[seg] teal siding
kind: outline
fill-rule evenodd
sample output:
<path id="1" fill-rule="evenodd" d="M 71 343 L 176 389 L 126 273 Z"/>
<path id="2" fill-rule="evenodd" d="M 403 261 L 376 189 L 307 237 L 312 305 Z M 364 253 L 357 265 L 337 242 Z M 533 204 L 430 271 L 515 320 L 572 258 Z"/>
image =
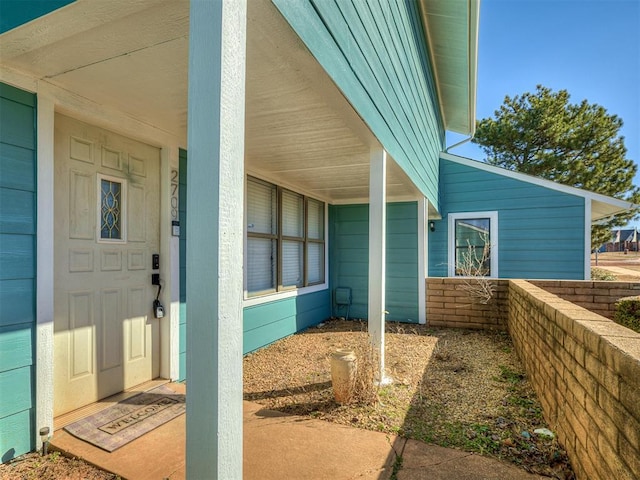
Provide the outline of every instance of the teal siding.
<path id="1" fill-rule="evenodd" d="M 391 203 L 387 205 L 386 272 L 386 308 L 389 320 L 409 322 L 418 322 L 419 297 L 418 292 L 418 211 L 416 202 Z M 330 283 L 332 291 L 337 287 L 350 287 L 352 291 L 352 303 L 349 314 L 353 318 L 368 318 L 368 205 L 341 205 L 330 207 Z M 333 306 L 333 315 L 345 316 L 346 312 L 344 308 L 337 309 Z"/>
<path id="2" fill-rule="evenodd" d="M 336 0 L 273 0 L 273 2 L 389 153 L 433 204 L 438 206 L 438 156 L 444 145 L 444 129 L 439 109 L 436 90 L 417 3 L 413 0 L 398 2 L 375 1 L 351 2 Z"/>
<path id="3" fill-rule="evenodd" d="M 245 354 L 267 345 L 273 342 L 319 323 L 329 318 L 331 313 L 330 308 L 331 303 L 329 289 L 244 308 L 243 350 Z"/>
<path id="4" fill-rule="evenodd" d="M 71 3 L 76 0 L 2 0 L 0 3 L 0 34 L 4 33 L 37 18 L 45 15 L 55 10 Z"/>
<path id="5" fill-rule="evenodd" d="M 447 276 L 447 249 L 448 233 L 447 214 L 452 213 L 482 211 L 498 211 L 499 277 L 506 278 L 548 279 L 584 279 L 584 198 L 549 189 L 447 160 L 441 159 L 440 173 L 441 183 L 441 221 L 435 221 L 436 232 L 429 232 L 429 276 Z"/>
<path id="6" fill-rule="evenodd" d="M 179 381 L 184 380 L 186 375 L 186 280 L 186 250 L 187 228 L 187 152 L 181 148 L 179 151 L 179 217 L 180 225 L 179 256 L 180 268 L 179 272 L 180 284 L 179 311 Z"/>
<path id="7" fill-rule="evenodd" d="M 36 293 L 35 289 L 36 269 L 35 237 L 36 231 L 36 171 L 35 96 L 4 84 L 0 84 L 0 453 L 3 463 L 34 448 L 33 429 L 34 402 L 33 387 L 35 311 Z"/>

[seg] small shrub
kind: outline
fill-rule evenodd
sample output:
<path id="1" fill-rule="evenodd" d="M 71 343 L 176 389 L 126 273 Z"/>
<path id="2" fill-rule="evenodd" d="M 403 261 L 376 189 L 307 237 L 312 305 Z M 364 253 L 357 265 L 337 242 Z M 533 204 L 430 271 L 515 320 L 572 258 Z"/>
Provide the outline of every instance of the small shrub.
<path id="1" fill-rule="evenodd" d="M 496 294 L 496 283 L 486 276 L 489 274 L 491 258 L 490 257 L 491 245 L 487 234 L 481 234 L 480 238 L 484 245 L 481 253 L 467 240 L 468 247 L 466 251 L 463 251 L 455 267 L 456 271 L 456 275 L 460 275 L 463 279 L 463 283 L 460 286 L 461 290 L 466 291 L 472 302 L 476 302 L 483 305 L 488 305 Z"/>
<path id="2" fill-rule="evenodd" d="M 615 322 L 639 333 L 640 333 L 640 296 L 634 296 L 632 297 L 627 297 L 619 299 L 616 303 L 616 308 L 614 316 L 614 320 Z"/>
<path id="3" fill-rule="evenodd" d="M 597 268 L 593 268 L 591 271 L 591 278 L 592 280 L 601 281 L 614 281 L 617 279 L 615 275 L 605 270 Z"/>
<path id="4" fill-rule="evenodd" d="M 437 360 L 445 362 L 451 360 L 452 356 L 451 349 L 449 348 L 446 340 L 440 340 L 435 344 L 433 351 L 433 357 Z"/>
<path id="5" fill-rule="evenodd" d="M 379 361 L 378 356 L 373 346 L 370 335 L 365 332 L 361 332 L 353 349 L 357 358 L 357 367 L 354 381 L 352 401 L 358 403 L 369 405 L 377 403 L 379 399 L 379 385 L 377 381 L 379 378 Z"/>

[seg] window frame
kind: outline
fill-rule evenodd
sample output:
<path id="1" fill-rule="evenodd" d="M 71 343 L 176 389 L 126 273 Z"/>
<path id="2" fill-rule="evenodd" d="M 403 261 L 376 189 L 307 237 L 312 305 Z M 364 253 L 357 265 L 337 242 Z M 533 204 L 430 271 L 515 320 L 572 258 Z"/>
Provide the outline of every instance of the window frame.
<path id="1" fill-rule="evenodd" d="M 96 177 L 97 178 L 96 205 L 96 239 L 97 243 L 112 244 L 127 244 L 127 231 L 128 209 L 129 206 L 127 200 L 127 180 L 124 178 L 98 173 Z M 101 238 L 102 224 L 102 180 L 120 183 L 121 187 L 121 201 L 122 205 L 120 210 L 121 224 L 121 239 Z"/>
<path id="2" fill-rule="evenodd" d="M 498 211 L 480 211 L 476 212 L 470 212 L 448 213 L 448 277 L 464 277 L 455 274 L 456 266 L 455 225 L 457 220 L 489 219 L 490 223 L 489 228 L 490 256 L 490 274 L 486 278 L 499 278 L 498 263 L 499 256 L 498 243 Z"/>
<path id="3" fill-rule="evenodd" d="M 252 175 L 245 176 L 244 241 L 244 272 L 243 279 L 244 289 L 244 306 L 249 306 L 322 290 L 328 288 L 328 260 L 327 256 L 328 244 L 328 206 L 327 202 Z M 253 292 L 248 292 L 248 244 L 251 237 L 256 238 L 267 238 L 276 241 L 277 261 L 275 268 L 276 279 L 274 288 Z M 248 231 L 248 184 L 252 181 L 275 187 L 276 191 L 276 233 L 272 235 Z M 283 245 L 285 241 L 301 242 L 303 251 L 302 280 L 302 286 L 282 286 L 283 272 Z M 302 237 L 292 237 L 283 233 L 283 192 L 285 192 L 301 197 L 303 210 L 302 217 Z M 308 282 L 308 245 L 312 243 L 322 245 L 323 257 L 321 264 L 323 280 L 318 282 Z M 310 200 L 320 203 L 322 207 L 322 239 L 309 239 L 308 205 Z"/>

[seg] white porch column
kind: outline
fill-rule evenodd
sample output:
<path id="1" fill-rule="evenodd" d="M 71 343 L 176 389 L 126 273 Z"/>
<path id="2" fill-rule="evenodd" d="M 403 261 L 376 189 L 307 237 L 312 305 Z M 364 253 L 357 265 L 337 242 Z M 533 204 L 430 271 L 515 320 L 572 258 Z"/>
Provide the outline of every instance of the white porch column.
<path id="1" fill-rule="evenodd" d="M 368 331 L 376 354 L 379 358 L 380 382 L 384 381 L 385 351 L 385 291 L 386 237 L 386 167 L 387 155 L 385 150 L 371 150 L 370 161 L 369 206 L 369 255 L 368 288 Z"/>
<path id="2" fill-rule="evenodd" d="M 428 225 L 428 201 L 422 195 L 418 200 L 418 227 L 418 286 L 419 312 L 418 316 L 419 324 L 426 324 L 426 278 L 428 275 L 428 235 L 427 231 Z"/>
<path id="3" fill-rule="evenodd" d="M 186 477 L 192 479 L 241 479 L 243 461 L 242 360 L 243 216 L 243 181 L 246 32 L 246 0 L 224 0 L 210 1 L 192 0 L 190 6 L 188 136 L 189 167 L 188 172 L 188 198 L 189 212 L 187 254 L 187 358 Z"/>
<path id="4" fill-rule="evenodd" d="M 584 280 L 591 280 L 591 222 L 592 206 L 591 199 L 585 197 L 584 202 L 585 202 L 584 225 Z"/>
<path id="5" fill-rule="evenodd" d="M 37 228 L 37 271 L 36 288 L 37 292 L 36 333 L 36 417 L 34 437 L 38 446 L 40 445 L 39 428 L 49 427 L 51 436 L 53 432 L 53 409 L 54 387 L 53 383 L 54 343 L 54 220 L 54 101 L 49 97 L 39 93 L 37 99 Z"/>

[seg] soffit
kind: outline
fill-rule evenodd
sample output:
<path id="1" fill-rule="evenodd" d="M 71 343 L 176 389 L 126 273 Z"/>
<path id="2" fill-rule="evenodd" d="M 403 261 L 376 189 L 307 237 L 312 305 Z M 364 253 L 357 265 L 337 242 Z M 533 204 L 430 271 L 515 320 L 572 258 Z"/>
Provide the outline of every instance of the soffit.
<path id="1" fill-rule="evenodd" d="M 189 2 L 184 0 L 113 0 L 109 2 L 79 1 L 0 36 L 0 63 L 18 72 L 58 87 L 92 103 L 109 107 L 178 138 L 186 147 L 187 113 Z M 369 151 L 380 146 L 367 127 L 274 7 L 269 0 L 248 1 L 247 42 L 245 164 L 248 172 L 332 202 L 366 201 L 368 197 Z M 399 200 L 418 197 L 418 193 L 410 180 L 394 162 L 389 161 L 387 191 L 389 198 Z M 136 132 L 119 132 L 134 136 Z"/>
<path id="2" fill-rule="evenodd" d="M 479 16 L 479 0 L 420 0 L 422 18 L 433 67 L 442 112 L 446 129 L 454 132 L 472 135 L 475 130 L 478 26 Z"/>

